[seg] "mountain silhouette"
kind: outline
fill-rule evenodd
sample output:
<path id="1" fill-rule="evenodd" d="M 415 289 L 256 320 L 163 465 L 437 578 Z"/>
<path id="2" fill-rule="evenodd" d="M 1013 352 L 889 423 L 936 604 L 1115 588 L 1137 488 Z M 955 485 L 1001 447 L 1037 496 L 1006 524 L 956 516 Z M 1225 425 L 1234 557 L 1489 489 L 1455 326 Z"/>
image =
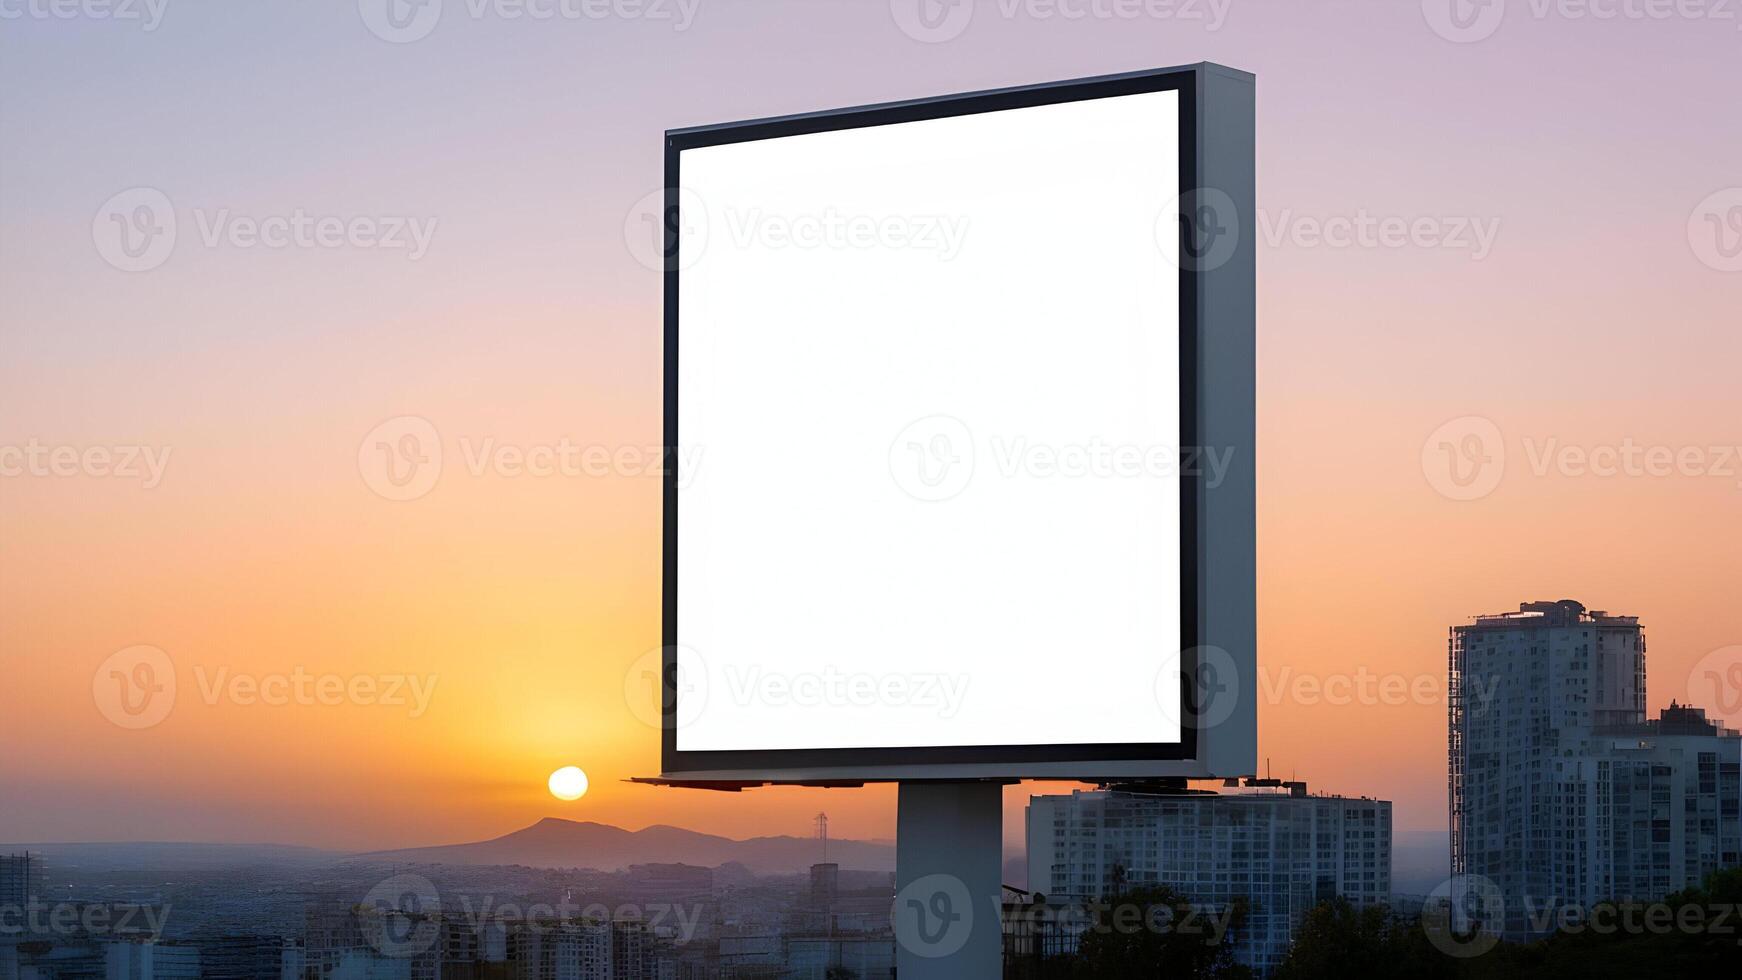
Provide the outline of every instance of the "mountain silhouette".
<path id="1" fill-rule="evenodd" d="M 465 865 L 520 865 L 545 868 L 581 868 L 612 872 L 635 864 L 676 863 L 714 867 L 734 862 L 762 874 L 800 873 L 822 860 L 821 843 L 813 839 L 785 836 L 739 840 L 658 824 L 635 832 L 604 824 L 547 817 L 528 827 L 496 838 L 479 842 L 379 851 L 353 855 L 355 861 Z M 895 849 L 891 843 L 845 840 L 829 840 L 827 859 L 847 870 L 894 871 Z"/>

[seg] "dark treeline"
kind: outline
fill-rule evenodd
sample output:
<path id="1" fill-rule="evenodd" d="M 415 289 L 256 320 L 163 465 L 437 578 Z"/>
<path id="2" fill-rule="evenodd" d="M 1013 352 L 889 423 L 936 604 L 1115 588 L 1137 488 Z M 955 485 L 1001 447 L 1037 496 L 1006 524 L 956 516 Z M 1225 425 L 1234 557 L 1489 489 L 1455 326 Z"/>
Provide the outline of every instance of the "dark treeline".
<path id="1" fill-rule="evenodd" d="M 1701 885 L 1647 905 L 1602 905 L 1545 939 L 1521 944 L 1445 933 L 1441 923 L 1424 924 L 1419 916 L 1398 914 L 1384 905 L 1358 909 L 1342 898 L 1323 902 L 1307 913 L 1274 980 L 1346 980 L 1350 977 L 1404 980 L 1484 980 L 1525 977 L 1535 980 L 1635 980 L 1647 976 L 1742 977 L 1742 867 L 1713 874 Z M 1165 887 L 1130 891 L 1103 903 L 1073 957 L 1050 960 L 1041 969 L 1016 971 L 1010 974 L 1064 980 L 1153 980 L 1158 977 L 1245 980 L 1252 973 L 1234 961 L 1233 948 L 1248 911 L 1242 905 L 1230 910 L 1223 933 L 1191 929 L 1124 928 L 1109 919 L 1122 909 L 1157 910 L 1171 923 L 1185 923 L 1192 914 L 1191 902 Z"/>

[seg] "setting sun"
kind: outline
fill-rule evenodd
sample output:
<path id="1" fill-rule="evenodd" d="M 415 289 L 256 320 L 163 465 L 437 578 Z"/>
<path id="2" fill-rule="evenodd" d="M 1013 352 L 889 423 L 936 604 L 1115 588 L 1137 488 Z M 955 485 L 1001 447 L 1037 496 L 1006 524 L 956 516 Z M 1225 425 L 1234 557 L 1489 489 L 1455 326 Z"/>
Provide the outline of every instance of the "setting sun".
<path id="1" fill-rule="evenodd" d="M 566 766 L 555 771 L 549 777 L 548 784 L 551 794 L 560 800 L 571 801 L 581 798 L 587 792 L 589 783 L 586 774 L 577 766 Z"/>

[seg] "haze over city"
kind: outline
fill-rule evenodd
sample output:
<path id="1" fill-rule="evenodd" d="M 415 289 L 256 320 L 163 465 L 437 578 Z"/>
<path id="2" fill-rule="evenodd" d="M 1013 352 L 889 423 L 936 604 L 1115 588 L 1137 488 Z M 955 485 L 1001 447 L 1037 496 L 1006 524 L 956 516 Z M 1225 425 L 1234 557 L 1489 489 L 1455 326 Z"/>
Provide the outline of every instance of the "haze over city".
<path id="1" fill-rule="evenodd" d="M 158 25 L 23 17 L 1 35 L 0 260 L 0 441 L 9 446 L 150 447 L 133 472 L 0 479 L 1 841 L 245 840 L 364 851 L 486 839 L 552 816 L 638 828 L 659 823 L 736 837 L 805 833 L 820 808 L 843 838 L 893 837 L 894 790 L 778 790 L 725 797 L 626 784 L 658 771 L 657 729 L 638 705 L 636 664 L 658 644 L 659 281 L 638 253 L 636 208 L 661 182 L 658 135 L 663 128 L 1205 60 L 1259 68 L 1259 754 L 1275 775 L 1308 778 L 1316 790 L 1392 800 L 1398 832 L 1446 829 L 1446 630 L 1474 616 L 1563 596 L 1642 621 L 1650 641 L 1649 711 L 1689 698 L 1698 663 L 1742 640 L 1733 591 L 1742 544 L 1735 379 L 1737 279 L 1689 238 L 1704 202 L 1739 179 L 1742 139 L 1732 117 L 1738 34 L 1708 22 L 1536 18 L 1520 6 L 1492 38 L 1465 45 L 1436 34 L 1416 3 L 1230 4 L 1221 21 L 978 15 L 961 35 L 935 44 L 909 36 L 886 4 L 716 3 L 683 24 L 627 18 L 542 22 L 453 12 L 417 43 L 384 43 L 352 6 L 171 4 Z M 147 274 L 124 272 L 93 246 L 93 213 L 138 186 L 159 189 L 181 224 L 174 256 Z M 174 710 L 144 729 L 119 726 L 99 709 L 93 684 L 110 656 L 141 644 L 164 651 L 179 676 Z M 435 482 L 414 499 L 391 499 L 358 451 L 378 425 L 407 416 L 428 420 L 444 452 Z M 404 248 L 249 247 L 234 226 L 295 215 L 396 218 Z M 1442 425 L 1474 417 L 1491 423 L 1506 451 L 1494 487 L 1472 500 L 1426 465 Z M 346 697 L 265 703 L 231 685 L 298 676 L 342 679 Z M 1589 462 L 1633 447 L 1697 453 L 1700 466 L 1596 473 Z M 1434 235 L 1390 246 L 1355 229 L 1426 218 Z M 591 786 L 571 803 L 552 798 L 546 778 L 567 764 L 584 768 Z M 1017 842 L 1027 785 L 1006 790 L 1007 840 Z M 540 477 L 526 461 L 562 456 L 572 446 L 574 466 Z M 1016 724 L 1045 727 L 1046 703 Z"/>

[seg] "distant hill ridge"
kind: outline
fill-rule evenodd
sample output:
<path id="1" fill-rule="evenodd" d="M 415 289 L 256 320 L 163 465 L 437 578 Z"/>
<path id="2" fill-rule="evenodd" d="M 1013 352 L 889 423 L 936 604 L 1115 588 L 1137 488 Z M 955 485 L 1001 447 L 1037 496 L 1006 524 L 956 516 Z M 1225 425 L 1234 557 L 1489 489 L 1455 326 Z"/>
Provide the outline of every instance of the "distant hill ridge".
<path id="1" fill-rule="evenodd" d="M 634 864 L 676 863 L 714 867 L 735 862 L 761 874 L 801 873 L 822 859 L 818 840 L 780 835 L 739 840 L 658 824 L 634 832 L 610 825 L 547 817 L 526 828 L 482 842 L 369 852 L 352 856 L 351 860 L 466 865 L 522 865 L 546 868 L 586 868 L 604 871 L 620 870 Z M 828 860 L 848 870 L 893 871 L 895 850 L 890 843 L 831 839 L 828 845 Z"/>

